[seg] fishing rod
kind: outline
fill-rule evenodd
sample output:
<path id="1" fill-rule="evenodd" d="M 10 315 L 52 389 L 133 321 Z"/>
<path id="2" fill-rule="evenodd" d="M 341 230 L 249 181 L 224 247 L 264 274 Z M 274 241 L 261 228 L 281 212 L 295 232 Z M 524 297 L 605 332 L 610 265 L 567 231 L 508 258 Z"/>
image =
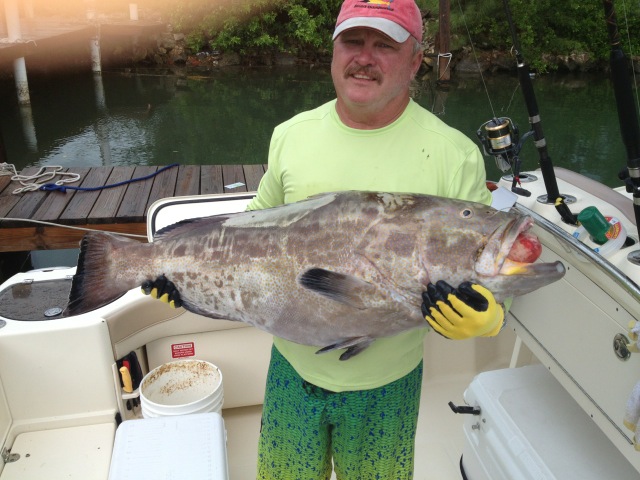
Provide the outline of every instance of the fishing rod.
<path id="1" fill-rule="evenodd" d="M 533 134 L 534 143 L 539 155 L 539 163 L 547 194 L 547 203 L 553 203 L 561 216 L 563 221 L 569 224 L 577 225 L 577 218 L 570 210 L 559 191 L 552 162 L 547 149 L 547 143 L 543 131 L 541 119 L 528 65 L 524 61 L 515 25 L 512 18 L 508 0 L 503 0 L 504 7 L 511 34 L 516 57 L 518 77 L 526 105 Z"/>
<path id="2" fill-rule="evenodd" d="M 559 191 L 552 162 L 547 149 L 547 144 L 543 131 L 540 115 L 528 65 L 524 61 L 515 25 L 512 18 L 508 0 L 503 0 L 504 8 L 509 26 L 516 58 L 519 83 L 522 90 L 528 112 L 531 129 L 520 140 L 517 128 L 509 118 L 495 118 L 481 125 L 477 133 L 487 153 L 495 157 L 498 167 L 504 171 L 511 169 L 513 173 L 512 191 L 519 195 L 530 196 L 530 192 L 518 186 L 520 179 L 520 160 L 518 154 L 524 141 L 532 136 L 539 155 L 539 163 L 547 194 L 545 200 L 539 200 L 550 204 L 554 204 L 564 222 L 573 225 L 577 225 L 578 221 L 565 202 L 565 198 Z"/>
<path id="3" fill-rule="evenodd" d="M 611 50 L 610 55 L 611 78 L 615 96 L 622 138 L 627 154 L 627 168 L 618 175 L 625 183 L 626 191 L 633 194 L 634 213 L 640 236 L 640 129 L 629 75 L 627 59 L 622 48 L 618 28 L 614 6 L 612 0 L 603 0 L 605 16 Z"/>

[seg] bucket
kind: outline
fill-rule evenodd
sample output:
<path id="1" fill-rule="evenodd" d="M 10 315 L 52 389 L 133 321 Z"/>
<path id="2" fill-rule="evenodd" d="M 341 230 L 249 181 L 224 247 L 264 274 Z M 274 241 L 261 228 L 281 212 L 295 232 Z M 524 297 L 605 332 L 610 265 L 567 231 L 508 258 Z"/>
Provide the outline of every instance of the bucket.
<path id="1" fill-rule="evenodd" d="M 149 372 L 143 379 L 140 385 L 140 398 L 142 414 L 144 418 L 214 412 L 221 413 L 223 400 L 222 374 L 218 367 L 206 361 L 190 359 L 163 364 Z"/>

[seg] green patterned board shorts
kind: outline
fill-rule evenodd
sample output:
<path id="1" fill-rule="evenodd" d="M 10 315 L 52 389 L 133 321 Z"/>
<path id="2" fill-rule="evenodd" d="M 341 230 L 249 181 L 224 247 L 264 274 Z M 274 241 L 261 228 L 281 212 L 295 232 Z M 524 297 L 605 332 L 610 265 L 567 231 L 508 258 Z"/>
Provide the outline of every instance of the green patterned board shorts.
<path id="1" fill-rule="evenodd" d="M 393 480 L 409 479 L 413 477 L 415 440 L 422 376 L 422 363 L 406 376 L 384 386 L 369 390 L 334 393 L 305 382 L 274 346 L 267 381 L 258 454 L 258 479 L 273 480 L 310 480 L 329 479 L 332 471 L 332 458 L 338 480 L 388 479 Z"/>

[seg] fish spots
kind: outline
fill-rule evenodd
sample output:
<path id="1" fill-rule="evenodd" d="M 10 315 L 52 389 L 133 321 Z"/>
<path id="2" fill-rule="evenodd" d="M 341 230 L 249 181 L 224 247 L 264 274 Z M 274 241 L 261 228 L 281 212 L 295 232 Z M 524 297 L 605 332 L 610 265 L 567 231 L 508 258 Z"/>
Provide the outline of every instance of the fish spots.
<path id="1" fill-rule="evenodd" d="M 414 208 L 416 204 L 414 196 L 406 194 L 406 195 L 401 194 L 381 193 L 378 196 L 379 200 L 382 204 L 386 214 L 395 213 L 401 210 L 410 209 Z"/>
<path id="2" fill-rule="evenodd" d="M 366 218 L 375 218 L 378 214 L 379 216 L 379 211 L 377 208 L 373 207 L 365 207 L 361 209 L 362 215 Z"/>
<path id="3" fill-rule="evenodd" d="M 197 243 L 192 246 L 192 255 L 197 258 L 201 256 L 205 253 L 205 245 L 202 243 Z"/>
<path id="4" fill-rule="evenodd" d="M 415 236 L 396 231 L 391 233 L 388 237 L 384 246 L 386 250 L 395 254 L 401 257 L 409 257 L 413 254 L 415 247 Z"/>
<path id="5" fill-rule="evenodd" d="M 286 255 L 290 257 L 302 260 L 311 253 L 317 254 L 325 249 L 332 249 L 337 247 L 332 244 L 332 237 L 331 232 L 327 232 L 326 227 L 320 222 L 316 221 L 301 226 L 295 235 L 290 235 L 283 239 L 283 250 Z"/>
<path id="6" fill-rule="evenodd" d="M 175 257 L 181 257 L 186 255 L 186 245 L 184 244 L 178 244 L 171 254 Z"/>
<path id="7" fill-rule="evenodd" d="M 171 274 L 171 280 L 175 283 L 183 283 L 185 280 L 185 276 L 183 272 L 175 272 Z"/>
<path id="8" fill-rule="evenodd" d="M 248 290 L 241 290 L 240 293 L 240 297 L 243 308 L 248 308 L 252 306 L 257 300 L 260 300 L 261 296 L 257 292 L 253 292 Z"/>
<path id="9" fill-rule="evenodd" d="M 187 271 L 186 274 L 187 278 L 191 280 L 196 280 L 198 277 L 198 273 L 195 271 Z"/>

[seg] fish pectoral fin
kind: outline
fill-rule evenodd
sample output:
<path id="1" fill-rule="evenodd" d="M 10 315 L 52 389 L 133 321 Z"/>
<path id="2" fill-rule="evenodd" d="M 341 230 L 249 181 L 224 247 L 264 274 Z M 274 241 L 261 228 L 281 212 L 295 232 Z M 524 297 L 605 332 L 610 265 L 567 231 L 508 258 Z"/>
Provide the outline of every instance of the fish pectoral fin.
<path id="1" fill-rule="evenodd" d="M 302 273 L 298 278 L 298 282 L 301 286 L 333 300 L 353 307 L 359 309 L 363 309 L 367 308 L 362 299 L 366 295 L 370 295 L 375 292 L 375 287 L 369 283 L 356 277 L 335 272 L 320 268 L 312 268 Z"/>
<path id="2" fill-rule="evenodd" d="M 325 347 L 317 351 L 316 354 L 320 354 L 341 349 L 347 349 L 339 358 L 341 361 L 345 361 L 362 352 L 372 343 L 374 339 L 367 336 L 361 337 L 354 337 Z"/>

